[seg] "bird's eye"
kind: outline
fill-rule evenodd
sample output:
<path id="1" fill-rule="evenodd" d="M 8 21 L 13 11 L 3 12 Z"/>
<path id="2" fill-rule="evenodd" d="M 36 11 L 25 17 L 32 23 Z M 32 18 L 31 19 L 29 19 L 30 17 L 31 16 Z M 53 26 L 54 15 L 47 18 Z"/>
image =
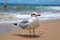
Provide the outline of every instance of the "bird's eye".
<path id="1" fill-rule="evenodd" d="M 31 16 L 35 15 L 37 14 L 31 14 Z"/>

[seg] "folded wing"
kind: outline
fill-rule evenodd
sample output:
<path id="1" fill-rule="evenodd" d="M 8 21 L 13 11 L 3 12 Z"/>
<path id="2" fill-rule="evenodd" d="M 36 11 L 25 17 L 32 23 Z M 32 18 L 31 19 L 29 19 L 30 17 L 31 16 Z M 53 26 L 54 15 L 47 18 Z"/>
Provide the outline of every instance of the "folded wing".
<path id="1" fill-rule="evenodd" d="M 23 20 L 23 21 L 19 23 L 19 28 L 20 26 L 23 30 L 24 29 L 29 25 L 28 20 Z"/>

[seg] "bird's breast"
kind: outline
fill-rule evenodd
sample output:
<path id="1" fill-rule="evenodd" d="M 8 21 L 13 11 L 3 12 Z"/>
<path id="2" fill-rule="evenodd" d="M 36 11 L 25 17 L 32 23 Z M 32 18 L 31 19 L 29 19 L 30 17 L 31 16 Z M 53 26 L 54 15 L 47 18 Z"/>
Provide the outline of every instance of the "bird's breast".
<path id="1" fill-rule="evenodd" d="M 29 25 L 28 29 L 33 29 L 39 26 L 39 22 L 37 18 L 32 19 L 34 18 L 30 19 L 29 20 Z"/>

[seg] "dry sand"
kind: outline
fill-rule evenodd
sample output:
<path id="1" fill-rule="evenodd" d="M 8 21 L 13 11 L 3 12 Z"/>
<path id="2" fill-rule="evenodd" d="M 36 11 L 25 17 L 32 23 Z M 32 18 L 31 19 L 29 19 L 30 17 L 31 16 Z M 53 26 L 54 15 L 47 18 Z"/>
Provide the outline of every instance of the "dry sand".
<path id="1" fill-rule="evenodd" d="M 36 36 L 31 35 L 30 37 L 29 32 L 28 30 L 24 30 L 19 28 L 14 32 L 6 34 L 0 35 L 0 40 L 60 40 L 60 20 L 58 20 L 49 22 L 40 23 L 40 25 L 36 30 Z"/>

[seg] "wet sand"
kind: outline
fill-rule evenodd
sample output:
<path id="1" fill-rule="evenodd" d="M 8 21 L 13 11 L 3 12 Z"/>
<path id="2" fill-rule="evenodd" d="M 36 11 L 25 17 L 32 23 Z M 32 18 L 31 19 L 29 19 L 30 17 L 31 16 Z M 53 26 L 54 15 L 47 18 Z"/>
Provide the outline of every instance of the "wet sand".
<path id="1" fill-rule="evenodd" d="M 41 25 L 37 28 L 36 28 L 35 32 L 36 30 L 36 35 L 35 36 L 33 35 L 29 35 L 29 31 L 28 30 L 24 30 L 20 28 L 19 28 L 14 32 L 6 34 L 0 35 L 0 40 L 60 40 L 60 20 L 56 20 L 54 21 L 41 23 L 39 24 Z"/>

